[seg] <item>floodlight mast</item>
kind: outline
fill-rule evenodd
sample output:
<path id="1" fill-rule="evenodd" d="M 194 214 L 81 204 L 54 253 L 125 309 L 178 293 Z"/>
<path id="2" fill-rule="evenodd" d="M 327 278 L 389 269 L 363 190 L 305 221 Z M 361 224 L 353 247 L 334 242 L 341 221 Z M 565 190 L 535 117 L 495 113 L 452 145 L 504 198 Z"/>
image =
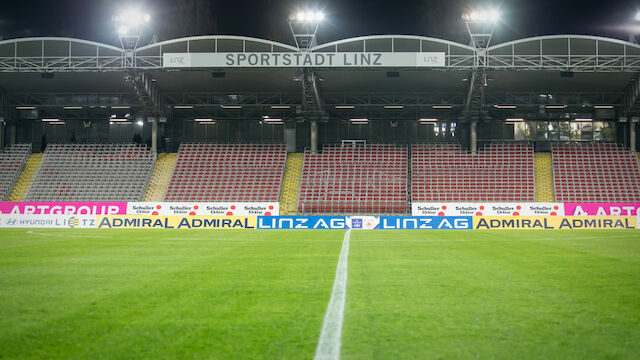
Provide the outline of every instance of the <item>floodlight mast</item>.
<path id="1" fill-rule="evenodd" d="M 496 22 L 500 19 L 500 13 L 494 10 L 489 11 L 474 11 L 463 15 L 462 18 L 465 22 L 465 24 L 471 38 L 471 44 L 477 49 L 484 49 L 488 48 L 494 31 Z"/>
<path id="2" fill-rule="evenodd" d="M 139 44 L 143 31 L 145 25 L 150 22 L 150 15 L 142 12 L 136 9 L 130 9 L 121 13 L 113 18 L 118 36 L 122 47 L 126 52 L 132 52 L 136 50 Z"/>
<path id="3" fill-rule="evenodd" d="M 321 22 L 324 20 L 324 14 L 321 12 L 312 12 L 298 12 L 290 14 L 289 19 L 289 25 L 297 47 L 303 51 L 307 51 L 313 46 L 317 45 L 316 38 L 317 31 Z"/>

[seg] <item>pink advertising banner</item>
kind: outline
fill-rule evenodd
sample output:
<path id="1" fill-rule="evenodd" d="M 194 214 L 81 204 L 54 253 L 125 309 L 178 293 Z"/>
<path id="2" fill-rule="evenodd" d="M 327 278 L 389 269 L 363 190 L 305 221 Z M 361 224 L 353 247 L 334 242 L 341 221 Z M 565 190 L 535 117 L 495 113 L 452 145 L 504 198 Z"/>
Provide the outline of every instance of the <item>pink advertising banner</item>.
<path id="1" fill-rule="evenodd" d="M 98 215 L 123 214 L 127 213 L 127 202 L 0 202 L 0 214 L 9 214 L 42 215 L 48 214 L 57 215 Z"/>
<path id="2" fill-rule="evenodd" d="M 565 215 L 570 216 L 602 215 L 619 216 L 640 216 L 640 203 L 565 203 L 564 205 Z"/>

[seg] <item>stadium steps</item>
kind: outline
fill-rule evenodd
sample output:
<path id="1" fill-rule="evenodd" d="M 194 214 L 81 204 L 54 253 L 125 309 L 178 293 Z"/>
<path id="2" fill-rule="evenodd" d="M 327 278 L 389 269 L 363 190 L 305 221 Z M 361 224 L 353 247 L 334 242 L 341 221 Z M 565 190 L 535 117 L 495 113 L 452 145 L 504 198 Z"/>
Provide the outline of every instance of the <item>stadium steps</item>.
<path id="1" fill-rule="evenodd" d="M 535 152 L 535 202 L 553 202 L 555 199 L 553 181 L 552 156 L 550 152 Z"/>
<path id="2" fill-rule="evenodd" d="M 143 201 L 147 202 L 159 202 L 164 200 L 164 196 L 171 179 L 172 173 L 177 160 L 177 153 L 162 153 L 157 156 L 156 164 L 143 198 Z"/>
<path id="3" fill-rule="evenodd" d="M 41 165 L 43 158 L 43 153 L 32 153 L 29 157 L 22 172 L 21 173 L 8 199 L 10 201 L 24 201 L 35 178 Z"/>
<path id="4" fill-rule="evenodd" d="M 302 173 L 302 167 L 304 159 L 304 153 L 288 153 L 285 167 L 285 171 L 280 200 L 280 215 L 296 215 L 297 213 L 298 190 Z"/>

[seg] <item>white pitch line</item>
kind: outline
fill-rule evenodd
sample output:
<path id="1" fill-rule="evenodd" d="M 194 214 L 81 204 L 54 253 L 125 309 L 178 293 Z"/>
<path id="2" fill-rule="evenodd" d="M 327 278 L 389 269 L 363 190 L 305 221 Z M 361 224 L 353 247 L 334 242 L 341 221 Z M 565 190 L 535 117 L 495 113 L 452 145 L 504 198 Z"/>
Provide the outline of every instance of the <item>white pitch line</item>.
<path id="1" fill-rule="evenodd" d="M 342 326 L 343 322 L 345 301 L 346 297 L 347 274 L 350 230 L 347 230 L 344 236 L 342 248 L 339 258 L 333 287 L 330 300 L 325 316 L 314 359 L 317 360 L 330 360 L 339 359 L 340 355 Z"/>
<path id="2" fill-rule="evenodd" d="M 99 236 L 79 235 L 57 234 L 42 233 L 33 231 L 32 231 L 26 231 L 26 233 L 34 235 L 47 236 L 59 237 L 78 238 L 103 238 L 103 236 Z"/>

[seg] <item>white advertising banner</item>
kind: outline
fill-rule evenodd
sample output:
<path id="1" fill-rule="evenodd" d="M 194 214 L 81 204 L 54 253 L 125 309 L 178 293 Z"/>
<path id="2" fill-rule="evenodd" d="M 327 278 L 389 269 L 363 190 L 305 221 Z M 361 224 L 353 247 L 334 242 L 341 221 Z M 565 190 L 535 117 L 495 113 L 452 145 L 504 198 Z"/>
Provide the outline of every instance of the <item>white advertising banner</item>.
<path id="1" fill-rule="evenodd" d="M 39 215 L 9 214 L 0 214 L 0 228 L 95 228 L 95 223 L 96 217 L 89 215 L 57 215 L 43 214 Z"/>
<path id="2" fill-rule="evenodd" d="M 337 67 L 442 67 L 446 65 L 444 52 L 333 52 L 329 53 L 298 52 L 294 53 L 163 53 L 163 68 L 214 68 L 237 67 L 247 68 L 326 67 L 332 68 Z"/>
<path id="3" fill-rule="evenodd" d="M 227 216 L 275 216 L 279 215 L 279 203 L 275 202 L 271 203 L 252 203 L 232 202 L 228 203 L 188 202 L 129 202 L 127 205 L 127 215 L 195 215 L 202 216 L 206 215 Z"/>
<path id="4" fill-rule="evenodd" d="M 414 203 L 412 205 L 412 215 L 417 216 L 561 216 L 565 215 L 563 203 Z"/>

